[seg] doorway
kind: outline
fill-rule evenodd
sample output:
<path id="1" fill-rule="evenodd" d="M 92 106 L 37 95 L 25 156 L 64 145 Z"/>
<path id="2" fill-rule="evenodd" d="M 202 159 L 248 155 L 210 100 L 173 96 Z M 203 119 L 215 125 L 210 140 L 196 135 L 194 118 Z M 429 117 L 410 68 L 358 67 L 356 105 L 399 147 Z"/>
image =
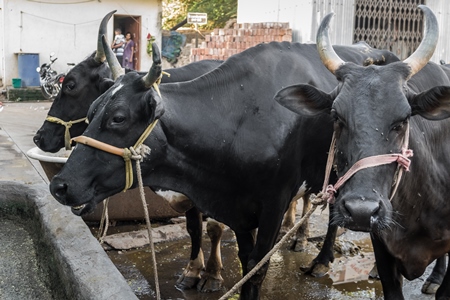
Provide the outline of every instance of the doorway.
<path id="1" fill-rule="evenodd" d="M 114 28 L 120 28 L 125 37 L 127 32 L 130 32 L 133 40 L 135 44 L 134 61 L 134 69 L 140 72 L 140 55 L 141 31 L 141 16 L 119 15 L 114 15 Z"/>

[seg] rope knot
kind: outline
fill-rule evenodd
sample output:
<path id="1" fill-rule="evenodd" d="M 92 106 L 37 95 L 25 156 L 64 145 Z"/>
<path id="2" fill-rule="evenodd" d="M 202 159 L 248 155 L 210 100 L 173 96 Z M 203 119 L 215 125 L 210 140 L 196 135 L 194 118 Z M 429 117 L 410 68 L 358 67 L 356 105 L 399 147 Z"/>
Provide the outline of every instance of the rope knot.
<path id="1" fill-rule="evenodd" d="M 324 192 L 322 192 L 322 199 L 328 203 L 330 204 L 334 204 L 335 202 L 335 198 L 334 196 L 336 192 L 336 190 L 334 186 L 330 184 L 330 185 L 327 186 Z"/>
<path id="2" fill-rule="evenodd" d="M 318 193 L 320 194 L 314 195 L 316 194 L 311 194 L 310 199 L 311 204 L 315 206 L 317 206 L 322 205 L 321 209 L 322 211 L 326 209 L 328 203 L 325 201 L 324 197 L 324 193 L 322 192 Z"/>
<path id="3" fill-rule="evenodd" d="M 143 160 L 149 153 L 150 155 L 151 150 L 149 147 L 143 144 L 141 145 L 140 145 L 135 149 L 134 147 L 130 147 L 129 149 L 131 153 L 131 159 L 141 162 L 143 162 Z"/>
<path id="4" fill-rule="evenodd" d="M 402 153 L 398 156 L 397 161 L 397 163 L 401 165 L 406 171 L 409 171 L 409 168 L 411 161 L 408 157 L 412 157 L 413 155 L 413 150 L 404 148 L 402 148 Z"/>
<path id="5" fill-rule="evenodd" d="M 132 153 L 128 148 L 124 148 L 123 151 L 123 152 L 122 156 L 125 162 L 126 162 L 130 161 L 132 157 Z"/>

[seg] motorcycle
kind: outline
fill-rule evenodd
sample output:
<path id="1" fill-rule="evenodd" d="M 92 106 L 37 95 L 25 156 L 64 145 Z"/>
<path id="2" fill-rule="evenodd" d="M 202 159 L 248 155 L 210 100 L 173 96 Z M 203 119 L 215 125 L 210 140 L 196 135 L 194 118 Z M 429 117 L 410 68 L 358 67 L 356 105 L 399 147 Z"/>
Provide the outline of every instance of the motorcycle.
<path id="1" fill-rule="evenodd" d="M 58 59 L 53 51 L 50 55 L 50 63 L 45 63 L 41 65 L 42 66 L 35 69 L 40 75 L 40 83 L 41 91 L 45 99 L 53 101 L 58 94 L 61 88 L 62 83 L 64 79 L 65 75 L 64 73 L 58 74 L 55 70 L 51 68 L 52 64 Z"/>

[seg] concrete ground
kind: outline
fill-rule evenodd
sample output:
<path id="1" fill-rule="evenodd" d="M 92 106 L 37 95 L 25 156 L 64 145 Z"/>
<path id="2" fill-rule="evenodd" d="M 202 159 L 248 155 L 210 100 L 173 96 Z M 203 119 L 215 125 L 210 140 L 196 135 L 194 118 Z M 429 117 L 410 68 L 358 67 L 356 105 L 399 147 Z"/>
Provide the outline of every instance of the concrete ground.
<path id="1" fill-rule="evenodd" d="M 50 102 L 11 103 L 3 102 L 0 113 L 0 215 L 1 219 L 0 234 L 2 246 L 0 252 L 0 300 L 35 299 L 137 299 L 123 277 L 109 259 L 82 219 L 73 215 L 69 208 L 58 204 L 48 191 L 48 181 L 43 170 L 38 162 L 28 158 L 25 153 L 34 146 L 31 139 L 44 120 L 50 106 Z M 51 285 L 56 279 L 61 283 L 60 290 L 65 297 L 60 298 L 60 293 L 52 294 L 52 289 L 42 285 Z M 43 273 L 47 273 L 50 279 L 46 279 Z"/>

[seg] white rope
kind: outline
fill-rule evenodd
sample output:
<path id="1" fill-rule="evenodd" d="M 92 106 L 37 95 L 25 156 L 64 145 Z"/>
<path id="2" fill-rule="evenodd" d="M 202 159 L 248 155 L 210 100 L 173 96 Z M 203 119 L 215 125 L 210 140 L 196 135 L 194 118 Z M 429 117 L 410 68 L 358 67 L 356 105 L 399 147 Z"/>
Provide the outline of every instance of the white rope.
<path id="1" fill-rule="evenodd" d="M 145 198 L 144 188 L 143 186 L 141 170 L 140 162 L 143 160 L 143 156 L 148 153 L 148 148 L 146 149 L 142 145 L 137 147 L 137 151 L 132 147 L 130 147 L 130 150 L 133 155 L 132 159 L 136 160 L 136 169 L 138 181 L 139 190 L 144 210 L 147 227 L 152 256 L 153 265 L 155 281 L 156 296 L 157 300 L 161 300 L 160 292 L 158 275 L 154 244 L 152 236 L 151 224 L 150 221 L 147 204 Z"/>
<path id="2" fill-rule="evenodd" d="M 105 236 L 106 236 L 109 225 L 109 216 L 108 211 L 109 197 L 104 200 L 104 204 L 103 208 L 102 215 L 100 223 L 99 230 L 97 237 L 99 241 L 100 244 L 103 244 Z"/>
<path id="3" fill-rule="evenodd" d="M 311 200 L 312 208 L 292 227 L 274 247 L 267 253 L 255 267 L 251 270 L 238 282 L 225 294 L 218 300 L 225 300 L 232 296 L 233 292 L 234 293 L 246 282 L 266 263 L 270 260 L 270 258 L 287 240 L 289 238 L 293 235 L 304 222 L 304 221 L 310 217 L 315 210 L 318 205 L 323 205 L 323 200 L 320 194 L 316 197 Z M 313 195 L 309 196 L 313 198 Z"/>

